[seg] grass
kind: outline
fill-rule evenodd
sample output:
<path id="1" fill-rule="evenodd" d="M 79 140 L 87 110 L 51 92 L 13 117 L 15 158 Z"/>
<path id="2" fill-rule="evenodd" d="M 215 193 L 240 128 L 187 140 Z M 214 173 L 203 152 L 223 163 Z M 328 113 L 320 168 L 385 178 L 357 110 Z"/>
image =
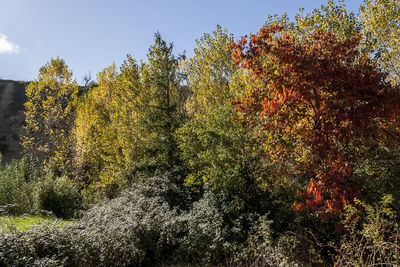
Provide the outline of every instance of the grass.
<path id="1" fill-rule="evenodd" d="M 72 221 L 63 220 L 50 217 L 43 216 L 37 215 L 26 215 L 24 216 L 0 216 L 0 229 L 6 229 L 11 227 L 15 227 L 17 231 L 24 231 L 28 230 L 30 226 L 39 225 L 44 223 L 49 224 L 55 224 L 60 227 L 62 227 L 68 224 L 73 223 Z"/>

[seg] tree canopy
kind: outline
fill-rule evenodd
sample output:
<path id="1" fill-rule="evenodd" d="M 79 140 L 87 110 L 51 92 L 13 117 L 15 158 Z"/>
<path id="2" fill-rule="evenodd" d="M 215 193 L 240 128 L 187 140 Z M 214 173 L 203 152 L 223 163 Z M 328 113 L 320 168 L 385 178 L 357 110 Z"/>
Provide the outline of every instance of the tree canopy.
<path id="1" fill-rule="evenodd" d="M 255 126 L 261 126 L 266 135 L 267 153 L 280 164 L 283 172 L 296 172 L 310 179 L 308 187 L 301 193 L 306 203 L 294 203 L 295 208 L 301 210 L 307 208 L 329 214 L 342 210 L 345 204 L 352 203 L 354 197 L 359 197 L 358 188 L 350 183 L 351 173 L 353 168 L 351 158 L 356 152 L 355 148 L 360 140 L 367 139 L 371 141 L 379 135 L 385 127 L 384 122 L 398 116 L 398 99 L 389 94 L 392 90 L 390 85 L 385 80 L 385 74 L 378 69 L 367 55 L 361 55 L 359 50 L 360 36 L 354 35 L 351 39 L 339 40 L 334 33 L 318 30 L 308 34 L 298 42 L 295 37 L 283 31 L 283 26 L 273 24 L 264 27 L 255 35 L 245 38 L 232 45 L 235 62 L 251 72 L 254 86 L 247 96 L 234 102 L 238 113 L 238 119 L 247 121 Z M 265 64 L 265 56 L 273 62 L 273 67 Z"/>
<path id="2" fill-rule="evenodd" d="M 34 81 L 30 83 L 26 90 L 27 101 L 25 104 L 25 134 L 23 138 L 23 146 L 30 151 L 36 151 L 43 159 L 56 156 L 58 158 L 61 165 L 68 165 L 67 162 L 71 160 L 70 133 L 75 117 L 75 109 L 77 101 L 78 87 L 76 81 L 72 79 L 72 73 L 62 58 L 51 59 L 47 64 L 40 68 L 38 78 Z"/>

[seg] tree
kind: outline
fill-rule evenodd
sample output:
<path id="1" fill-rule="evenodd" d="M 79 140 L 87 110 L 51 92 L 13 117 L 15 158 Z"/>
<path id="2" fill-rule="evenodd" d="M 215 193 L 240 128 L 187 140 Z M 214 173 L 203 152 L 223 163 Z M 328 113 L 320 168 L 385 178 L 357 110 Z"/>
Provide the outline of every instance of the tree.
<path id="1" fill-rule="evenodd" d="M 226 192 L 232 196 L 242 200 L 254 197 L 254 193 L 265 178 L 266 170 L 264 170 L 263 161 L 264 151 L 256 139 L 253 131 L 242 124 L 231 120 L 234 113 L 233 107 L 228 103 L 223 106 L 216 108 L 208 113 L 204 118 L 195 118 L 187 123 L 178 130 L 176 134 L 179 142 L 179 147 L 182 152 L 182 157 L 188 165 L 190 169 L 190 173 L 186 179 L 186 184 L 197 190 L 201 190 L 208 187 L 217 192 Z"/>
<path id="2" fill-rule="evenodd" d="M 363 27 L 363 33 L 366 39 L 365 41 L 367 48 L 369 48 L 382 69 L 388 73 L 388 79 L 391 81 L 392 85 L 400 85 L 400 64 L 399 60 L 400 54 L 400 2 L 397 0 L 366 0 L 364 6 L 361 6 L 360 11 L 360 15 Z"/>
<path id="3" fill-rule="evenodd" d="M 330 31 L 334 33 L 336 37 L 342 40 L 350 38 L 356 34 L 359 34 L 361 31 L 361 23 L 353 13 L 346 10 L 343 0 L 339 0 L 338 4 L 331 0 L 329 0 L 326 6 L 322 5 L 320 9 L 315 9 L 310 13 L 302 13 L 296 15 L 296 24 L 292 24 L 292 28 L 295 28 L 296 34 L 297 36 L 301 36 L 305 34 L 311 33 L 318 29 L 325 31 Z"/>
<path id="4" fill-rule="evenodd" d="M 74 130 L 76 138 L 76 159 L 77 175 L 79 179 L 89 184 L 97 190 L 111 197 L 115 194 L 124 182 L 124 177 L 128 171 L 131 163 L 140 159 L 143 154 L 139 146 L 145 139 L 146 135 L 142 123 L 144 105 L 143 102 L 148 92 L 144 91 L 140 68 L 129 54 L 118 72 L 115 63 L 98 74 L 98 86 L 93 88 L 82 100 L 79 105 Z"/>
<path id="5" fill-rule="evenodd" d="M 179 72 L 178 74 L 179 60 L 172 53 L 172 44 L 168 45 L 159 34 L 155 35 L 155 43 L 150 49 L 148 56 L 149 63 L 142 63 L 139 67 L 129 54 L 122 65 L 119 74 L 114 64 L 98 75 L 98 86 L 92 89 L 79 105 L 74 131 L 77 142 L 76 164 L 79 176 L 93 188 L 110 197 L 114 196 L 126 179 L 136 179 L 137 172 L 152 173 L 157 170 L 166 170 L 176 165 L 179 159 L 174 133 L 184 117 L 184 106 L 185 96 Z"/>
<path id="6" fill-rule="evenodd" d="M 215 108 L 217 108 L 227 103 L 233 97 L 243 90 L 244 84 L 244 73 L 233 62 L 231 56 L 231 51 L 229 47 L 233 40 L 233 35 L 229 35 L 226 29 L 224 31 L 218 24 L 217 30 L 210 34 L 206 33 L 198 41 L 196 39 L 197 47 L 194 51 L 194 56 L 191 57 L 184 61 L 183 68 L 187 76 L 188 85 L 193 94 L 187 102 L 187 108 L 190 114 L 200 116 Z"/>
<path id="7" fill-rule="evenodd" d="M 27 101 L 25 104 L 25 134 L 23 137 L 23 146 L 29 151 L 35 152 L 43 159 L 47 159 L 54 156 L 59 160 L 60 166 L 67 166 L 71 158 L 71 137 L 70 133 L 73 125 L 77 100 L 78 88 L 76 81 L 72 79 L 72 73 L 62 58 L 51 59 L 47 64 L 40 68 L 38 79 L 30 83 L 26 90 Z"/>
<path id="8" fill-rule="evenodd" d="M 300 194 L 306 202 L 292 205 L 299 210 L 311 209 L 323 214 L 322 218 L 340 213 L 345 204 L 352 203 L 354 198 L 361 196 L 357 186 L 351 183 L 353 167 L 353 158 L 357 156 L 357 148 L 362 144 L 377 142 L 379 134 L 384 134 L 386 123 L 398 116 L 398 98 L 389 94 L 391 87 L 385 81 L 385 77 L 366 55 L 361 54 L 359 47 L 361 38 L 357 35 L 343 40 L 336 37 L 334 33 L 317 30 L 304 36 L 301 40 L 296 40 L 294 36 L 284 32 L 281 25 L 272 24 L 260 29 L 259 33 L 248 38 L 244 37 L 237 43 L 232 45 L 234 61 L 252 73 L 253 89 L 243 98 L 233 102 L 237 110 L 237 119 L 248 122 L 255 127 L 261 127 L 265 133 L 267 153 L 280 167 L 280 174 L 294 173 L 309 179 L 308 187 Z M 264 64 L 267 57 L 274 65 Z"/>
<path id="9" fill-rule="evenodd" d="M 142 100 L 142 108 L 140 116 L 140 124 L 143 130 L 143 138 L 139 144 L 139 148 L 143 154 L 132 163 L 135 165 L 134 169 L 152 172 L 156 170 L 167 170 L 179 163 L 179 154 L 174 134 L 175 131 L 184 120 L 184 108 L 185 98 L 184 89 L 181 83 L 182 77 L 178 71 L 180 59 L 173 55 L 173 45 L 167 43 L 162 39 L 160 33 L 155 33 L 155 42 L 150 48 L 147 56 L 148 60 L 148 64 L 142 64 L 140 71 L 143 79 L 143 90 L 145 90 L 145 96 Z"/>
<path id="10" fill-rule="evenodd" d="M 113 64 L 98 74 L 98 86 L 92 89 L 84 98 L 79 105 L 77 111 L 77 115 L 75 123 L 74 132 L 76 143 L 75 147 L 76 151 L 75 164 L 80 180 L 87 182 L 88 177 L 94 185 L 103 189 L 109 187 L 115 186 L 118 182 L 115 174 L 122 168 L 119 159 L 119 148 L 116 141 L 118 136 L 114 114 L 118 111 L 118 106 L 115 102 L 117 98 L 116 93 L 117 89 L 116 82 L 118 75 L 115 64 Z"/>

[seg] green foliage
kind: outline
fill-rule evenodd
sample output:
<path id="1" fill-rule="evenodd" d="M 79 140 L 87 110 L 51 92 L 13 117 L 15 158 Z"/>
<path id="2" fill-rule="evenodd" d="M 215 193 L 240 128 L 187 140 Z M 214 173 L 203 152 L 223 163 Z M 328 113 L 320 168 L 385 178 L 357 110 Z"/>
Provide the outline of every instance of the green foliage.
<path id="1" fill-rule="evenodd" d="M 27 101 L 25 104 L 25 134 L 22 139 L 24 147 L 28 150 L 36 153 L 41 159 L 45 159 L 55 156 L 59 161 L 60 167 L 68 166 L 72 157 L 71 152 L 71 138 L 70 133 L 73 123 L 78 90 L 77 82 L 72 79 L 72 73 L 62 58 L 51 59 L 47 64 L 40 68 L 38 79 L 30 83 L 26 90 Z"/>
<path id="2" fill-rule="evenodd" d="M 176 205 L 178 199 L 180 203 L 186 202 L 180 198 L 188 195 L 184 187 L 177 186 L 177 181 L 182 180 L 172 175 L 148 178 L 144 181 L 136 183 L 134 188 L 124 191 L 120 197 L 102 203 L 89 210 L 80 221 L 62 228 L 43 226 L 23 232 L 0 233 L 0 265 L 34 265 L 51 260 L 57 265 L 99 266 L 158 265 L 163 263 L 212 264 L 222 262 L 233 253 L 235 246 L 235 238 L 240 227 L 233 229 L 227 222 L 227 212 L 232 208 L 222 202 L 220 197 L 210 193 L 198 201 L 187 211 Z"/>
<path id="3" fill-rule="evenodd" d="M 336 258 L 336 265 L 341 266 L 372 266 L 376 265 L 385 266 L 398 266 L 400 263 L 400 231 L 395 212 L 390 207 L 394 199 L 389 195 L 385 195 L 379 203 L 372 206 L 359 201 L 356 202 L 366 211 L 362 214 L 358 210 L 353 207 L 347 206 L 347 208 L 343 223 L 346 227 L 347 234 L 344 237 L 338 249 L 338 254 Z M 360 222 L 360 215 L 362 218 Z"/>
<path id="4" fill-rule="evenodd" d="M 369 148 L 363 148 L 357 151 L 358 153 L 358 157 L 354 171 L 353 179 L 360 187 L 363 196 L 368 196 L 363 200 L 367 205 L 372 205 L 375 203 L 379 203 L 382 197 L 386 194 L 391 194 L 394 200 L 391 206 L 396 212 L 400 212 L 400 192 L 397 186 L 400 173 L 399 163 L 400 161 L 400 150 L 396 147 L 387 147 L 382 145 Z"/>
<path id="5" fill-rule="evenodd" d="M 51 173 L 45 173 L 41 168 L 37 158 L 26 156 L 20 160 L 15 160 L 0 167 L 0 204 L 2 213 L 16 215 L 27 213 L 33 214 L 45 211 L 53 212 L 56 216 L 65 217 L 72 217 L 77 209 L 81 208 L 80 193 L 77 186 L 72 183 L 66 176 L 57 177 Z"/>
<path id="6" fill-rule="evenodd" d="M 5 212 L 13 214 L 20 214 L 34 211 L 35 206 L 33 197 L 35 184 L 40 178 L 42 174 L 39 167 L 37 160 L 32 157 L 26 156 L 20 160 L 14 160 L 9 163 L 0 166 L 0 206 L 8 206 Z"/>
<path id="7" fill-rule="evenodd" d="M 13 231 L 15 230 L 20 231 L 26 231 L 33 226 L 45 224 L 55 224 L 60 227 L 62 227 L 68 224 L 72 223 L 72 221 L 67 221 L 41 215 L 25 215 L 17 217 L 11 216 L 0 216 L 0 227 L 6 231 L 10 229 Z"/>
<path id="8" fill-rule="evenodd" d="M 42 180 L 38 181 L 35 185 L 34 200 L 35 198 L 35 205 L 38 210 L 44 210 L 52 212 L 56 216 L 62 218 L 69 218 L 73 217 L 75 212 L 81 208 L 81 196 L 78 187 L 65 176 L 59 177 L 55 177 L 52 173 L 48 173 Z"/>
<path id="9" fill-rule="evenodd" d="M 0 242 L 2 246 L 0 253 L 0 264 L 3 266 L 72 266 L 76 263 L 71 244 L 68 233 L 60 230 L 55 227 L 43 226 L 32 228 L 25 232 L 21 231 L 16 231 L 7 234 L 1 233 L 0 236 Z"/>
<path id="10" fill-rule="evenodd" d="M 268 175 L 263 164 L 267 163 L 263 159 L 263 148 L 257 143 L 254 132 L 245 126 L 232 120 L 233 108 L 229 105 L 225 105 L 215 109 L 203 118 L 195 118 L 177 131 L 177 136 L 179 140 L 179 146 L 182 152 L 182 156 L 185 161 L 189 165 L 190 173 L 187 177 L 186 184 L 200 191 L 204 187 L 209 187 L 217 191 L 226 191 L 239 199 L 245 199 L 253 197 L 261 180 L 260 177 Z"/>
<path id="11" fill-rule="evenodd" d="M 236 254 L 232 260 L 236 264 L 240 265 L 263 266 L 301 266 L 301 264 L 297 256 L 295 251 L 298 246 L 299 240 L 286 236 L 285 236 L 276 241 L 273 240 L 271 227 L 272 221 L 267 218 L 269 216 L 260 216 L 252 225 L 248 239 L 243 243 L 243 247 L 240 252 Z"/>
<path id="12" fill-rule="evenodd" d="M 142 127 L 142 134 L 143 136 L 137 147 L 142 152 L 132 163 L 132 173 L 139 172 L 149 172 L 151 175 L 155 170 L 166 171 L 180 164 L 180 160 L 174 133 L 179 126 L 185 119 L 184 108 L 184 102 L 186 98 L 184 85 L 182 87 L 182 76 L 179 72 L 179 63 L 183 56 L 179 57 L 175 57 L 173 53 L 173 45 L 165 42 L 161 37 L 159 33 L 155 33 L 155 43 L 150 48 L 147 56 L 148 60 L 148 64 L 142 64 L 140 70 L 143 81 L 143 89 L 146 93 L 142 100 L 140 119 L 139 123 Z"/>
<path id="13" fill-rule="evenodd" d="M 183 262 L 196 263 L 201 263 L 202 265 L 215 264 L 228 261 L 232 257 L 239 247 L 238 243 L 245 238 L 245 229 L 240 217 L 235 214 L 235 202 L 231 203 L 227 197 L 222 194 L 216 194 L 206 190 L 202 198 L 192 204 L 192 209 L 181 216 L 185 219 L 186 233 L 180 241 L 179 255 L 182 257 Z"/>

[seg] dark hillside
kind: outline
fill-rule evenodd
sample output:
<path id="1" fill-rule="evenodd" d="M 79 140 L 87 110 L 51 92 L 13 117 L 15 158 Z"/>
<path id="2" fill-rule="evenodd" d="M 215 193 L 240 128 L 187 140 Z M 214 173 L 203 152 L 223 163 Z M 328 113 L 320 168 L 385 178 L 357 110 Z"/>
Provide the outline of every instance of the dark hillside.
<path id="1" fill-rule="evenodd" d="M 22 147 L 19 143 L 19 137 L 21 133 L 24 119 L 24 104 L 26 100 L 25 93 L 25 87 L 29 82 L 24 82 L 8 80 L 0 80 L 0 150 L 4 160 L 9 160 L 13 158 L 17 158 L 21 156 Z"/>

